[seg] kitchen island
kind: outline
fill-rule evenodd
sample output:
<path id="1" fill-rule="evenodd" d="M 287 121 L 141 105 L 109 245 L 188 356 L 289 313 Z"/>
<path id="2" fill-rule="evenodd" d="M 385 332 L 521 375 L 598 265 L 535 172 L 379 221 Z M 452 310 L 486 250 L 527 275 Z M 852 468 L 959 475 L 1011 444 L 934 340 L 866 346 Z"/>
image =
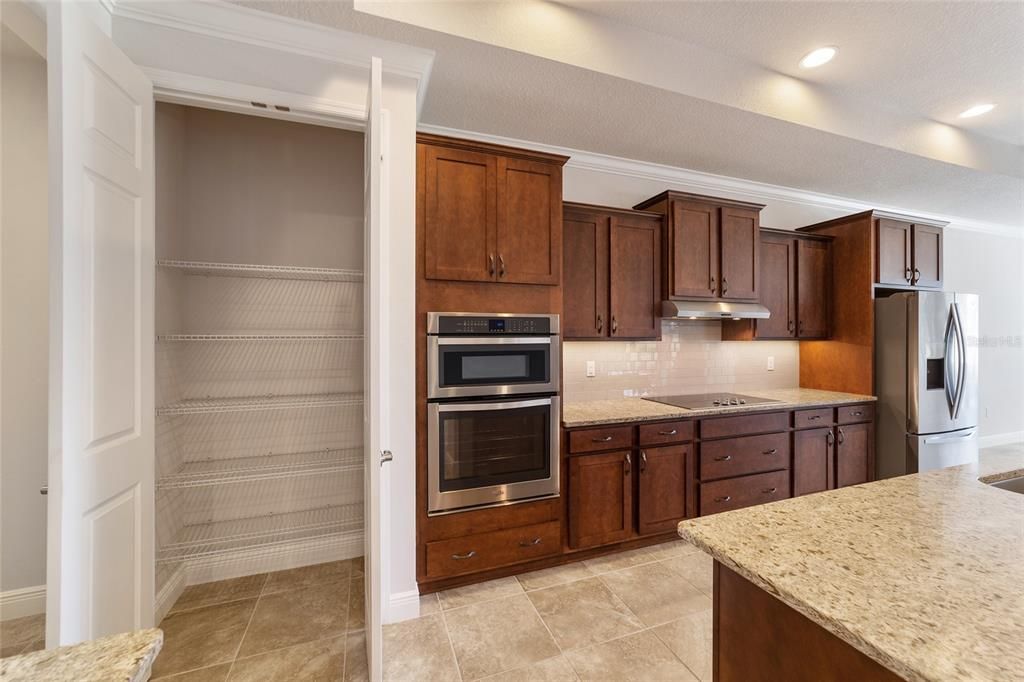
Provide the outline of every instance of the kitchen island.
<path id="1" fill-rule="evenodd" d="M 38 681 L 73 680 L 77 682 L 142 682 L 149 679 L 154 662 L 163 645 L 163 632 L 156 627 L 113 635 L 72 645 L 38 651 L 6 658 L 0 660 L 0 678 L 13 681 Z"/>
<path id="2" fill-rule="evenodd" d="M 983 454 L 980 463 L 860 485 L 681 522 L 678 534 L 715 558 L 714 609 L 714 667 L 716 680 L 807 679 L 1011 680 L 1024 675 L 1024 495 L 990 486 L 990 482 L 1024 476 L 1024 454 Z"/>

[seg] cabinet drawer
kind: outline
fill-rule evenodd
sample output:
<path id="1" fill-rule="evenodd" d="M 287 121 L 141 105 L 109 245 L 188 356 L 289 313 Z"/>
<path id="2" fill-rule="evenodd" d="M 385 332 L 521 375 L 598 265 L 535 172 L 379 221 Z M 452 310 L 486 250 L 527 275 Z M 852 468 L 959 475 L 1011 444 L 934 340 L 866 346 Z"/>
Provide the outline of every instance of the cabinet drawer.
<path id="1" fill-rule="evenodd" d="M 784 431 L 789 428 L 789 413 L 785 411 L 759 414 L 705 419 L 701 420 L 700 432 L 702 439 L 715 438 L 752 434 Z"/>
<path id="2" fill-rule="evenodd" d="M 700 512 L 701 516 L 789 498 L 790 494 L 789 471 L 784 471 L 756 474 L 706 483 L 700 485 Z"/>
<path id="3" fill-rule="evenodd" d="M 452 576 L 484 570 L 556 554 L 561 551 L 560 522 L 555 521 L 546 523 L 479 534 L 453 539 L 426 543 L 426 562 L 427 576 L 431 578 Z"/>
<path id="4" fill-rule="evenodd" d="M 700 464 L 700 480 L 710 480 L 789 468 L 790 464 L 790 436 L 788 432 L 706 442 L 701 445 Z"/>
<path id="5" fill-rule="evenodd" d="M 569 435 L 569 453 L 581 453 L 620 449 L 627 449 L 632 447 L 632 426 L 617 426 L 611 427 L 599 428 L 571 431 Z"/>
<path id="6" fill-rule="evenodd" d="M 875 417 L 875 406 L 872 404 L 861 404 L 857 405 L 848 405 L 837 408 L 836 412 L 837 424 L 847 424 L 860 422 L 873 421 Z"/>
<path id="7" fill-rule="evenodd" d="M 646 447 L 665 444 L 686 442 L 693 440 L 694 426 L 693 421 L 675 421 L 652 424 L 644 424 L 639 427 L 639 446 Z"/>
<path id="8" fill-rule="evenodd" d="M 821 408 L 817 409 L 799 410 L 794 412 L 793 426 L 798 429 L 805 428 L 814 428 L 831 425 L 833 416 L 832 408 Z"/>

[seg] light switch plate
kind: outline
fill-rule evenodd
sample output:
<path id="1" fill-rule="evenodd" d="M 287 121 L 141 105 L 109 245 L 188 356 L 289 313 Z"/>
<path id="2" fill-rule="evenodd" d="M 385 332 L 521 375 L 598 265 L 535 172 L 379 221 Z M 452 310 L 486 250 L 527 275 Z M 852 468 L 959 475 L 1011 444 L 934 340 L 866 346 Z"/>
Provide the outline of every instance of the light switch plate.
<path id="1" fill-rule="evenodd" d="M 775 371 L 775 356 L 767 356 L 767 371 Z"/>
<path id="2" fill-rule="evenodd" d="M 592 360 L 588 360 L 586 363 L 586 377 L 596 377 L 596 362 Z"/>

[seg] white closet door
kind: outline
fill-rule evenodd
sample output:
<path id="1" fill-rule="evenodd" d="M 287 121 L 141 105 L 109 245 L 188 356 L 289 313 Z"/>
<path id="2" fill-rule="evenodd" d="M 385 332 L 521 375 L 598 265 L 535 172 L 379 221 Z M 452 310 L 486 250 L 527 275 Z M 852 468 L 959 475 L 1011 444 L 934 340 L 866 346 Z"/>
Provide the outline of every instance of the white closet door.
<path id="1" fill-rule="evenodd" d="M 371 680 L 380 680 L 382 675 L 382 627 L 381 608 L 387 589 L 382 577 L 382 552 L 386 544 L 381 537 L 387 515 L 386 501 L 382 493 L 382 468 L 389 467 L 382 452 L 386 446 L 386 416 L 387 354 L 380 351 L 386 340 L 386 324 L 384 320 L 386 269 L 382 214 L 383 166 L 382 61 L 374 56 L 371 61 L 365 134 L 364 181 L 365 246 L 364 325 L 366 356 L 364 375 L 364 434 L 366 453 L 365 494 L 366 552 L 365 556 L 366 624 L 368 666 Z"/>
<path id="2" fill-rule="evenodd" d="M 61 645 L 153 625 L 154 368 L 154 205 L 152 85 L 145 76 L 85 14 L 86 7 L 77 3 L 48 3 L 48 72 L 50 133 L 51 327 L 47 633 L 47 646 Z"/>

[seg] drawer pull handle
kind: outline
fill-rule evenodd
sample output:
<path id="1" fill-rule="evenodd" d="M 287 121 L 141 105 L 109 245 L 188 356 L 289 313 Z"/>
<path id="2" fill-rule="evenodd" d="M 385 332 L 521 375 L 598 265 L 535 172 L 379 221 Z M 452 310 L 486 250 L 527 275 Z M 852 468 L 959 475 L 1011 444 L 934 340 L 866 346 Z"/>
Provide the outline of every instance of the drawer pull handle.
<path id="1" fill-rule="evenodd" d="M 624 475 L 628 476 L 631 472 L 631 466 L 632 462 L 630 454 L 626 452 L 624 460 Z"/>
<path id="2" fill-rule="evenodd" d="M 765 494 L 773 494 L 777 491 L 777 487 L 773 487 L 763 490 L 764 495 Z"/>
<path id="3" fill-rule="evenodd" d="M 668 431 L 659 431 L 659 435 L 664 436 L 672 436 L 677 434 L 678 430 L 674 428 Z"/>
<path id="4" fill-rule="evenodd" d="M 646 451 L 642 450 L 641 449 L 640 456 L 641 454 L 640 470 L 641 474 L 645 472 L 647 463 L 647 456 Z"/>
<path id="5" fill-rule="evenodd" d="M 863 415 L 863 412 L 861 411 L 857 411 L 855 412 L 851 412 L 852 416 L 858 417 Z"/>
<path id="6" fill-rule="evenodd" d="M 592 441 L 593 442 L 597 443 L 610 442 L 613 440 L 613 436 L 609 435 L 602 438 L 593 438 Z"/>
<path id="7" fill-rule="evenodd" d="M 538 536 L 531 540 L 527 541 L 520 541 L 519 544 L 520 547 L 530 547 L 538 545 L 542 542 L 542 538 Z"/>
<path id="8" fill-rule="evenodd" d="M 467 553 L 463 554 L 454 554 L 450 556 L 454 560 L 464 560 L 468 559 L 473 558 L 476 554 L 475 550 L 472 550 Z"/>
<path id="9" fill-rule="evenodd" d="M 729 461 L 732 459 L 731 455 L 726 455 L 722 456 L 714 457 L 715 461 Z"/>
<path id="10" fill-rule="evenodd" d="M 731 501 L 731 496 L 727 495 L 726 496 L 715 498 L 715 502 L 724 503 Z"/>
<path id="11" fill-rule="evenodd" d="M 808 417 L 808 421 L 812 421 L 821 419 L 821 415 L 812 415 Z"/>
<path id="12" fill-rule="evenodd" d="M 838 441 L 840 444 L 844 443 L 845 437 L 845 436 L 844 432 L 842 428 L 838 428 Z"/>
<path id="13" fill-rule="evenodd" d="M 773 455 L 777 453 L 777 448 L 771 448 L 771 449 L 764 451 L 763 452 L 764 455 Z"/>

